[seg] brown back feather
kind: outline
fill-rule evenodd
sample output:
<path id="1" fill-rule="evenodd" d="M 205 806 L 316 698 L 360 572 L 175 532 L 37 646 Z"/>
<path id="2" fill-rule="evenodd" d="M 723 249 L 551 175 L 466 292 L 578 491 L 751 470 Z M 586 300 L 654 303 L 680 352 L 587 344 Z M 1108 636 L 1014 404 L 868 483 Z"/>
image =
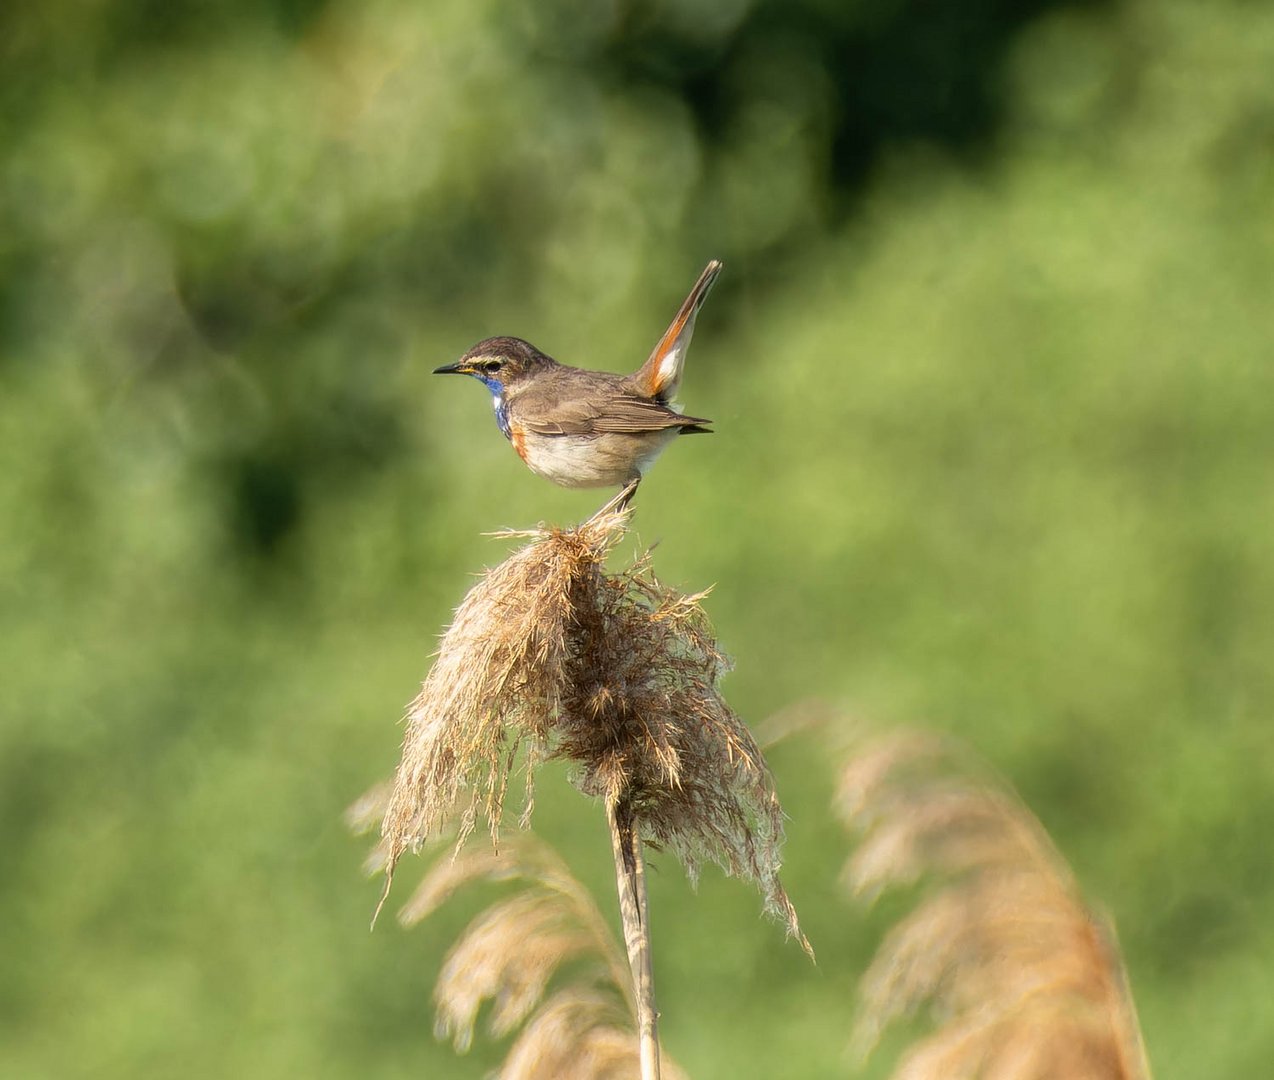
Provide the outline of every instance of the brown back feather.
<path id="1" fill-rule="evenodd" d="M 541 435 L 581 435 L 654 432 L 675 428 L 686 429 L 712 423 L 705 418 L 685 416 L 657 400 L 638 396 L 627 379 L 616 374 L 556 365 L 528 382 L 506 388 L 511 419 L 524 430 Z"/>

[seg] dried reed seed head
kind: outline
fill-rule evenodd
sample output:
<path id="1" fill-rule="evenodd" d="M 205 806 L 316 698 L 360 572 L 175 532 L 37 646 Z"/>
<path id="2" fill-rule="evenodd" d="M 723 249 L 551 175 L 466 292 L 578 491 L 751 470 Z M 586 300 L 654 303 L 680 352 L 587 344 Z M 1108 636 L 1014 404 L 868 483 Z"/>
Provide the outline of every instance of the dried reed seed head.
<path id="1" fill-rule="evenodd" d="M 861 844 L 846 868 L 846 884 L 859 895 L 875 896 L 888 885 L 912 883 L 923 874 L 937 879 L 913 911 L 891 930 L 861 982 L 862 1008 L 853 1040 L 864 1057 L 888 1024 L 929 1002 L 941 1023 L 905 1056 L 894 1075 L 914 1080 L 971 1076 L 1015 1080 L 1044 1076 L 1060 1078 L 1147 1078 L 1149 1071 L 1122 965 L 1109 933 L 1085 906 L 1070 872 L 1039 823 L 1012 793 L 955 743 L 924 734 L 904 733 L 870 743 L 845 769 L 837 802 L 845 822 L 862 834 Z"/>
<path id="2" fill-rule="evenodd" d="M 380 826 L 388 806 L 391 789 L 390 782 L 380 782 L 368 790 L 347 808 L 343 816 L 347 827 L 356 834 L 364 834 Z M 370 876 L 384 871 L 388 863 L 389 845 L 382 835 L 368 853 L 363 864 L 365 872 Z"/>
<path id="3" fill-rule="evenodd" d="M 499 1074 L 500 1080 L 629 1080 L 640 1072 L 637 1043 L 630 1028 L 624 1025 L 622 1016 L 616 1016 L 612 999 L 589 990 L 565 989 L 551 997 L 525 1029 L 512 1048 Z M 684 1080 L 685 1074 L 670 1057 L 662 1055 L 661 1074 L 666 1080 Z"/>
<path id="4" fill-rule="evenodd" d="M 882 801 L 845 869 L 844 882 L 856 895 L 871 900 L 889 886 L 914 882 L 925 874 L 989 874 L 998 866 L 1012 872 L 1030 865 L 1069 881 L 1069 874 L 1039 830 L 1010 827 L 1009 822 L 1015 820 L 1013 803 L 1000 794 L 982 789 L 962 790 L 942 784 L 930 789 L 908 791 L 906 806 L 895 800 Z M 879 813 L 887 804 L 895 813 Z"/>
<path id="5" fill-rule="evenodd" d="M 347 826 L 353 833 L 360 834 L 368 832 L 380 825 L 388 805 L 391 788 L 389 782 L 381 782 L 376 784 L 362 795 L 345 810 L 344 819 Z"/>
<path id="6" fill-rule="evenodd" d="M 672 849 L 693 878 L 706 860 L 759 885 L 767 911 L 781 919 L 809 950 L 778 877 L 783 814 L 756 740 L 720 694 L 719 681 L 728 668 L 699 603 L 703 594 L 685 596 L 656 581 L 645 557 L 620 573 L 606 573 L 603 560 L 623 534 L 629 516 L 610 507 L 576 529 L 543 531 L 480 579 L 461 604 L 420 693 L 409 708 L 402 758 L 383 823 L 388 884 L 400 856 L 437 832 L 466 792 L 458 845 L 482 817 L 496 840 L 509 778 L 518 750 L 526 746 L 528 801 L 536 763 L 555 758 L 575 763 L 578 788 L 613 805 L 622 797 L 635 811 L 644 837 Z"/>
<path id="7" fill-rule="evenodd" d="M 943 1028 L 943 1039 L 925 1040 L 906 1053 L 892 1075 L 895 1080 L 1018 1080 L 1095 1080 L 1132 1075 L 1117 1050 L 1116 1041 L 1102 1033 L 1088 1017 L 1060 1014 L 1054 1009 L 1043 1008 L 1035 1010 L 1027 1006 L 1007 1024 L 1002 1016 L 971 1014 L 951 1019 Z"/>
<path id="8" fill-rule="evenodd" d="M 619 535 L 613 515 L 573 532 L 546 532 L 482 576 L 463 601 L 442 640 L 433 668 L 407 711 L 402 755 L 382 825 L 386 854 L 386 894 L 397 862 L 405 850 L 415 850 L 451 817 L 463 790 L 469 794 L 462 814 L 457 849 L 472 830 L 481 812 L 496 839 L 509 773 L 519 746 L 529 739 L 535 748 L 546 745 L 557 710 L 574 578 L 594 570 Z"/>
<path id="9" fill-rule="evenodd" d="M 437 1034 L 452 1040 L 461 1052 L 469 1047 L 483 1002 L 494 1003 L 488 1026 L 497 1038 L 523 1026 L 498 1075 L 507 1078 L 577 1077 L 585 1080 L 636 1075 L 637 1049 L 627 961 L 595 902 L 555 853 L 527 834 L 504 846 L 501 852 L 466 849 L 453 859 L 443 856 L 430 868 L 404 913 L 404 918 L 426 917 L 463 885 L 520 881 L 520 890 L 493 903 L 473 919 L 450 950 L 436 986 Z M 663 1075 L 677 1077 L 684 1075 L 664 1056 Z"/>
<path id="10" fill-rule="evenodd" d="M 480 881 L 501 882 L 528 876 L 524 865 L 511 855 L 507 847 L 503 852 L 487 849 L 466 850 L 452 858 L 437 861 L 422 880 L 408 902 L 399 913 L 399 922 L 409 928 L 432 914 L 460 888 Z"/>
<path id="11" fill-rule="evenodd" d="M 439 1035 L 451 1036 L 459 1050 L 468 1049 L 480 1005 L 489 999 L 495 1005 L 490 1020 L 490 1034 L 499 1039 L 519 1027 L 540 1000 L 554 972 L 561 965 L 588 952 L 595 944 L 591 934 L 580 928 L 552 897 L 532 890 L 491 906 L 471 923 L 448 956 L 435 988 Z"/>
<path id="12" fill-rule="evenodd" d="M 524 896 L 539 897 L 544 907 L 558 911 L 558 921 L 584 929 L 591 935 L 593 951 L 611 965 L 611 975 L 626 996 L 629 990 L 624 958 L 618 953 L 609 929 L 593 898 L 556 853 L 529 834 L 523 834 L 497 852 L 493 849 L 471 848 L 434 862 L 399 915 L 404 926 L 411 926 L 432 914 L 459 889 L 470 884 L 522 882 Z"/>

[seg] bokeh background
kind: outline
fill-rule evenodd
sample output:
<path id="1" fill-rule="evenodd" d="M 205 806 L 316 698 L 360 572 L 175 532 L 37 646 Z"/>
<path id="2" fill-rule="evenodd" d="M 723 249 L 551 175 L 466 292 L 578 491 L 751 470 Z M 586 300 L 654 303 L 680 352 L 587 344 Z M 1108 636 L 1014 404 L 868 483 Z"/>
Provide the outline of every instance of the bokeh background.
<path id="1" fill-rule="evenodd" d="M 1274 746 L 1274 6 L 1238 0 L 969 0 L 624 0 L 504 4 L 489 0 L 228 0 L 223 3 L 19 1 L 0 9 L 0 1038 L 0 1075 L 23 1078 L 477 1076 L 500 1058 L 488 1042 L 461 1059 L 433 1040 L 430 992 L 441 954 L 470 911 L 463 898 L 423 928 L 366 927 L 377 893 L 341 811 L 396 763 L 401 712 L 470 576 L 508 549 L 485 530 L 580 519 L 603 495 L 558 490 L 526 472 L 494 428 L 485 390 L 427 374 L 489 333 L 522 335 L 565 362 L 620 371 L 640 363 L 708 257 L 727 268 L 701 318 L 681 396 L 718 434 L 674 447 L 642 490 L 631 552 L 654 541 L 659 575 L 689 591 L 717 583 L 707 607 L 737 666 L 726 691 L 750 720 L 817 696 L 855 722 L 926 725 L 964 737 L 1015 783 L 1118 928 L 1158 1077 L 1260 1076 L 1274 1059 Z M 854 984 L 890 913 L 852 909 L 835 881 L 848 843 L 829 815 L 833 764 L 815 740 L 791 739 L 771 757 L 790 822 L 786 882 L 821 960 L 816 969 L 761 916 L 754 892 L 709 870 L 695 894 L 674 862 L 655 856 L 652 903 L 665 1044 L 694 1076 L 845 1076 Z M 540 778 L 536 823 L 614 910 L 602 815 L 555 774 Z"/>

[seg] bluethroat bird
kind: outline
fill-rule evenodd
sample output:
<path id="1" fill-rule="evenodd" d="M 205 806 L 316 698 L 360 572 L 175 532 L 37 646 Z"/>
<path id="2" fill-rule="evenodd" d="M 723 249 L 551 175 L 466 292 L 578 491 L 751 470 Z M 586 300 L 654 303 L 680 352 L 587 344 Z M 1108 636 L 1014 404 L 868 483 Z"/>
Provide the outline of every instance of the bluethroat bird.
<path id="1" fill-rule="evenodd" d="M 671 405 L 680 383 L 697 313 L 723 265 L 715 259 L 708 264 L 642 368 L 630 375 L 580 369 L 560 364 L 521 338 L 495 337 L 478 342 L 455 363 L 436 368 L 435 374 L 467 374 L 481 380 L 493 394 L 496 423 L 531 471 L 560 485 L 573 488 L 626 486 L 626 500 L 660 453 L 679 434 L 709 433 L 710 420 L 684 415 Z"/>

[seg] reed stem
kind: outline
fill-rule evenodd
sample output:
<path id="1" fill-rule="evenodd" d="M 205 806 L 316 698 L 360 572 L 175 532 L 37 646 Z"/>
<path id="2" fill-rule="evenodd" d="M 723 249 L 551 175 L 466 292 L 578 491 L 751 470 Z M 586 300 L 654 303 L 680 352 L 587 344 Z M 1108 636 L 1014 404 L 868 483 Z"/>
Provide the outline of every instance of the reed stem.
<path id="1" fill-rule="evenodd" d="M 657 1025 L 658 1014 L 655 1006 L 653 969 L 644 863 L 636 818 L 626 796 L 607 803 L 607 814 L 615 863 L 619 905 L 631 973 L 639 1042 L 641 1080 L 659 1080 L 660 1073 Z"/>

